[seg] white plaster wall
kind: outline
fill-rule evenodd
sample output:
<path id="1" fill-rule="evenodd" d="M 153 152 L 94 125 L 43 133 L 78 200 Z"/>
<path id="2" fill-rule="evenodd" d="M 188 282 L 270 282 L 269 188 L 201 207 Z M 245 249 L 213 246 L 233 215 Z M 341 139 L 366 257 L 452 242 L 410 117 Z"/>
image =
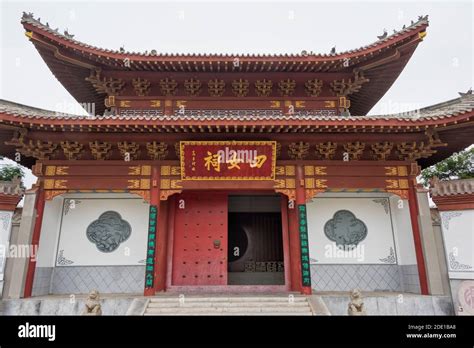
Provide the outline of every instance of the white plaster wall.
<path id="1" fill-rule="evenodd" d="M 64 257 L 73 262 L 70 266 L 87 265 L 139 265 L 141 260 L 145 259 L 148 221 L 148 204 L 139 198 L 129 198 L 125 199 L 109 198 L 75 198 L 75 208 L 70 210 L 67 214 L 63 211 L 58 249 L 58 256 L 62 251 Z M 102 214 L 107 211 L 114 211 L 120 214 L 122 219 L 127 221 L 131 227 L 131 236 L 125 241 L 114 251 L 105 253 L 97 249 L 96 245 L 87 239 L 86 232 L 88 226 Z M 56 259 L 56 266 L 61 265 Z"/>
<path id="2" fill-rule="evenodd" d="M 54 267 L 58 233 L 59 235 L 60 220 L 63 200 L 63 196 L 56 196 L 51 200 L 45 202 L 39 245 L 36 258 L 37 263 L 37 267 Z"/>
<path id="3" fill-rule="evenodd" d="M 358 194 L 352 194 L 342 193 L 338 195 L 320 195 L 307 204 L 308 226 L 308 231 L 310 247 L 310 257 L 313 264 L 396 264 L 398 251 L 394 242 L 394 236 L 388 199 L 388 195 L 374 194 L 370 196 Z M 328 220 L 333 218 L 334 213 L 339 210 L 348 210 L 352 212 L 356 218 L 362 220 L 367 227 L 368 233 L 365 239 L 359 243 L 361 254 L 351 255 L 354 257 L 340 257 L 336 255 L 328 253 L 328 248 L 334 249 L 335 243 L 328 239 L 324 233 L 324 225 Z M 373 201 L 384 199 L 387 203 L 387 212 L 381 203 Z M 386 260 L 392 249 L 394 256 L 391 260 Z"/>
<path id="4" fill-rule="evenodd" d="M 474 210 L 465 210 L 463 211 L 452 211 L 440 212 L 441 220 L 441 225 L 444 241 L 447 260 L 449 277 L 452 279 L 474 279 Z"/>
<path id="5" fill-rule="evenodd" d="M 4 270 L 6 262 L 6 258 L 8 250 L 11 228 L 13 212 L 9 211 L 0 210 L 0 281 L 3 281 L 4 277 Z"/>
<path id="6" fill-rule="evenodd" d="M 395 234 L 395 238 L 398 254 L 398 263 L 401 265 L 410 265 L 417 264 L 412 228 L 408 200 L 402 200 L 399 196 L 392 195 L 390 198 L 392 219 L 394 226 Z"/>
<path id="7" fill-rule="evenodd" d="M 37 260 L 37 267 L 58 267 L 122 265 L 144 265 L 141 261 L 145 259 L 147 237 L 149 204 L 139 197 L 135 195 L 123 193 L 72 193 L 56 197 L 51 201 L 46 202 Z M 87 239 L 86 233 L 87 227 L 103 213 L 110 210 L 115 211 L 130 224 L 132 231 L 130 237 L 119 246 L 115 251 L 108 253 L 100 252 L 95 245 Z M 58 254 L 61 249 L 65 258 L 74 263 L 58 265 L 57 261 Z M 66 215 L 64 207 L 70 199 L 74 200 L 74 209 L 69 209 Z"/>

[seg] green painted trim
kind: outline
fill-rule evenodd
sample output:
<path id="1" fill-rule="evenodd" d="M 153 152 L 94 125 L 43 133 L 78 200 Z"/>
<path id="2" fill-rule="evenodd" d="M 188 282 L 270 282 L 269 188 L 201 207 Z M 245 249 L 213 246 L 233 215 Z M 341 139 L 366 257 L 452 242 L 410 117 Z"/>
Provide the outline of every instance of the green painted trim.
<path id="1" fill-rule="evenodd" d="M 301 260 L 302 282 L 303 287 L 311 287 L 310 259 L 309 258 L 309 247 L 307 218 L 306 205 L 301 203 L 298 207 L 298 214 L 299 230 L 301 253 Z"/>
<path id="2" fill-rule="evenodd" d="M 149 212 L 149 221 L 148 232 L 147 247 L 145 273 L 145 288 L 153 288 L 154 284 L 154 264 L 156 244 L 156 239 L 158 219 L 157 212 L 157 205 L 150 205 Z"/>

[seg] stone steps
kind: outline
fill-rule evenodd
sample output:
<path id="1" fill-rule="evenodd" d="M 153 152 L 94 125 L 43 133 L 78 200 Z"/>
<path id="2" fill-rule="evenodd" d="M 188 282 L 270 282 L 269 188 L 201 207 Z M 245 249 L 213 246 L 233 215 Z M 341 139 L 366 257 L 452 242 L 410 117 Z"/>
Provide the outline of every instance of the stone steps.
<path id="1" fill-rule="evenodd" d="M 239 315 L 299 315 L 313 315 L 310 305 L 307 298 L 302 296 L 295 296 L 290 298 L 287 296 L 270 296 L 266 297 L 262 296 L 241 296 L 236 295 L 231 297 L 207 296 L 186 296 L 180 299 L 178 296 L 174 297 L 154 297 L 149 300 L 144 311 L 143 315 Z"/>
<path id="2" fill-rule="evenodd" d="M 198 297 L 194 295 L 185 295 L 181 298 L 183 298 L 185 302 L 268 302 L 272 302 L 287 303 L 291 300 L 289 296 L 258 296 L 252 297 L 250 296 L 240 297 L 237 295 L 233 297 L 224 297 L 216 296 L 202 297 Z M 177 296 L 159 296 L 150 298 L 150 303 L 177 302 L 179 302 L 180 298 L 178 294 Z M 293 296 L 292 299 L 293 302 L 299 302 L 306 303 L 307 299 L 301 296 Z"/>
<path id="3" fill-rule="evenodd" d="M 297 302 L 293 303 L 283 302 L 264 302 L 260 301 L 236 302 L 188 302 L 180 303 L 177 301 L 173 302 L 151 302 L 148 304 L 148 308 L 191 308 L 214 307 L 272 307 L 280 308 L 278 307 L 287 308 L 306 307 L 309 305 L 305 302 Z"/>
<path id="4" fill-rule="evenodd" d="M 144 316 L 159 316 L 157 315 L 164 316 L 310 316 L 314 315 L 311 312 L 297 313 L 290 312 L 286 313 L 274 313 L 276 312 L 269 313 L 261 312 L 259 313 L 255 312 L 251 313 L 247 312 L 234 312 L 230 313 L 226 312 L 216 312 L 214 313 L 145 313 Z"/>

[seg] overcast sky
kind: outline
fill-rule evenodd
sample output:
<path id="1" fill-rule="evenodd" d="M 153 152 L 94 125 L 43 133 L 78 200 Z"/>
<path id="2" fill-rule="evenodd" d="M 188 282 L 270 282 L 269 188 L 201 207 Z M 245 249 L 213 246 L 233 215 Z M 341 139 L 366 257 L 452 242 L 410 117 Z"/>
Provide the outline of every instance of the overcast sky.
<path id="1" fill-rule="evenodd" d="M 338 52 L 373 43 L 385 28 L 389 33 L 428 13 L 430 22 L 425 40 L 421 42 L 408 64 L 392 87 L 372 110 L 370 114 L 399 112 L 418 108 L 458 97 L 457 91 L 466 91 L 473 86 L 474 36 L 473 24 L 474 10 L 473 1 L 378 1 L 305 1 L 256 2 L 252 1 L 188 2 L 140 1 L 14 1 L 0 0 L 0 49 L 0 98 L 51 110 L 76 113 L 80 110 L 75 101 L 55 78 L 25 35 L 20 20 L 23 11 L 30 12 L 54 28 L 67 29 L 77 40 L 103 48 L 116 49 L 123 45 L 128 51 L 142 51 L 155 49 L 160 53 L 299 53 L 303 50 L 326 53 L 335 45 Z M 33 178 L 28 178 L 30 184 Z"/>

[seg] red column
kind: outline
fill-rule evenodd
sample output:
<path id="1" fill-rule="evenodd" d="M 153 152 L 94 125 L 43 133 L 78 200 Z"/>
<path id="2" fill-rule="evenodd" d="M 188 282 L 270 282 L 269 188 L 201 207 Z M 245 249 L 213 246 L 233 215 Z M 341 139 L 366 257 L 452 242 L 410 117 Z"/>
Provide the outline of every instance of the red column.
<path id="1" fill-rule="evenodd" d="M 303 165 L 299 163 L 296 167 L 296 204 L 295 211 L 299 216 L 297 207 L 301 205 L 305 205 L 306 201 L 304 181 Z M 298 220 L 298 228 L 294 231 L 297 236 L 298 240 L 298 247 L 299 251 L 298 253 L 299 257 L 298 258 L 300 272 L 299 270 L 299 284 L 301 284 L 301 292 L 304 294 L 311 294 L 311 286 L 302 286 L 302 279 L 301 248 L 301 242 L 299 234 L 300 233 L 299 229 L 300 225 L 299 217 Z"/>
<path id="2" fill-rule="evenodd" d="M 297 206 L 296 202 L 292 202 L 292 208 L 288 209 L 289 233 L 290 255 L 291 282 L 291 291 L 302 291 L 301 265 L 300 258 L 301 257 L 300 250 L 300 241 L 298 231 L 299 226 L 298 223 L 298 219 Z"/>
<path id="3" fill-rule="evenodd" d="M 36 215 L 34 224 L 34 228 L 31 243 L 31 247 L 36 249 L 39 245 L 39 242 L 42 225 L 45 202 L 44 188 L 43 190 L 42 186 L 42 182 L 41 182 L 38 189 L 36 198 L 35 207 Z M 36 266 L 36 259 L 30 257 L 29 259 L 27 272 L 24 291 L 24 297 L 26 298 L 31 297 L 33 285 Z"/>
<path id="4" fill-rule="evenodd" d="M 159 206 L 158 230 L 157 239 L 157 247 L 155 257 L 155 277 L 156 281 L 155 286 L 155 291 L 164 291 L 166 288 L 167 266 L 167 243 L 168 233 L 167 229 L 168 221 L 168 211 L 169 201 L 160 201 Z"/>
<path id="5" fill-rule="evenodd" d="M 167 239 L 167 253 L 166 258 L 167 256 L 166 265 L 166 285 L 167 287 L 172 285 L 173 260 L 174 225 L 175 221 L 176 197 L 177 195 L 170 195 L 167 201 L 167 223 L 166 227 Z"/>
<path id="6" fill-rule="evenodd" d="M 409 207 L 412 229 L 415 247 L 418 270 L 421 292 L 424 295 L 429 295 L 425 263 L 423 252 L 423 248 L 421 238 L 418 216 L 419 216 L 418 201 L 417 202 L 416 190 L 413 181 L 417 179 L 412 178 L 414 179 L 410 179 L 409 196 Z"/>
<path id="7" fill-rule="evenodd" d="M 163 275 L 158 273 L 159 268 L 157 263 L 161 262 L 158 256 L 160 254 L 158 250 L 165 248 L 165 246 L 158 243 L 160 239 L 160 233 L 165 233 L 158 228 L 161 226 L 160 221 L 162 219 L 160 205 L 160 194 L 159 190 L 160 186 L 160 166 L 152 166 L 152 175 L 151 179 L 152 185 L 150 191 L 150 206 L 156 206 L 157 210 L 157 217 L 155 221 L 155 231 L 154 246 L 155 244 L 154 253 L 154 267 L 153 271 L 154 279 L 153 287 L 147 287 L 145 283 L 144 296 L 151 296 L 155 295 L 156 290 L 160 289 L 160 284 L 159 279 L 163 277 Z M 147 246 L 150 241 L 150 229 L 148 232 Z M 150 249 L 151 248 L 147 247 L 147 254 Z"/>

